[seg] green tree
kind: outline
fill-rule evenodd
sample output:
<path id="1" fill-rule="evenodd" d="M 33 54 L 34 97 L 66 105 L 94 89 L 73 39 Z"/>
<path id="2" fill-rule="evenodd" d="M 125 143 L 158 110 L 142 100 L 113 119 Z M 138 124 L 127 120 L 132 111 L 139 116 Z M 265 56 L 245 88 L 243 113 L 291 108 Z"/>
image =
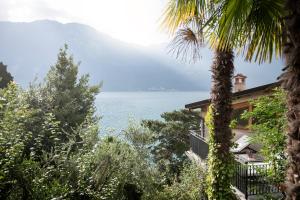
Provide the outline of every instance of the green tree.
<path id="1" fill-rule="evenodd" d="M 286 186 L 287 199 L 296 199 L 300 198 L 300 190 L 299 183 L 300 171 L 299 167 L 300 163 L 298 156 L 300 154 L 299 141 L 300 120 L 298 107 L 300 106 L 299 95 L 300 82 L 299 79 L 300 73 L 299 66 L 299 48 L 300 40 L 299 17 L 300 13 L 299 8 L 300 5 L 299 0 L 278 0 L 272 1 L 268 0 L 254 1 L 235 1 L 231 0 L 227 5 L 226 13 L 224 12 L 222 25 L 220 24 L 222 36 L 227 41 L 237 41 L 240 48 L 246 50 L 246 58 L 250 59 L 255 55 L 255 59 L 259 59 L 260 62 L 264 61 L 269 58 L 270 61 L 274 54 L 280 56 L 283 54 L 286 62 L 280 79 L 283 88 L 287 94 L 287 112 L 286 114 L 288 123 L 287 136 L 287 143 L 286 148 L 288 155 L 288 168 L 286 176 Z"/>
<path id="2" fill-rule="evenodd" d="M 67 52 L 68 48 L 66 44 L 59 52 L 56 64 L 52 66 L 45 79 L 45 83 L 38 85 L 31 85 L 30 89 L 28 92 L 28 101 L 33 108 L 39 109 L 41 116 L 44 113 L 50 112 L 54 114 L 56 120 L 60 122 L 59 124 L 62 130 L 61 136 L 64 141 L 67 137 L 64 132 L 71 134 L 78 127 L 82 124 L 88 115 L 96 121 L 99 120 L 94 116 L 95 110 L 95 106 L 94 101 L 97 94 L 99 93 L 100 85 L 90 86 L 88 85 L 89 79 L 89 75 L 84 75 L 78 78 L 78 70 L 79 64 L 75 64 L 72 56 L 69 56 Z"/>
<path id="3" fill-rule="evenodd" d="M 1 100 L 0 103 L 0 111 L 1 115 L 0 120 L 0 152 L 1 156 L 0 169 L 0 191 L 1 189 L 0 195 L 1 199 L 5 199 L 11 194 L 15 196 L 21 196 L 25 199 L 28 198 L 30 192 L 28 184 L 30 183 L 31 179 L 29 171 L 23 170 L 32 164 L 28 161 L 27 163 L 24 154 L 26 143 L 31 139 L 31 135 L 25 132 L 25 124 L 27 120 L 31 116 L 31 112 L 27 110 L 28 105 L 24 101 L 18 97 L 21 92 L 19 88 L 14 84 L 10 84 L 7 88 L 0 91 Z"/>
<path id="4" fill-rule="evenodd" d="M 232 175 L 229 168 L 232 167 L 233 160 L 230 151 L 232 135 L 230 127 L 231 116 L 232 82 L 234 68 L 233 61 L 234 59 L 233 50 L 235 43 L 228 42 L 226 46 L 221 46 L 220 33 L 218 29 L 218 25 L 220 7 L 215 8 L 214 1 L 190 0 L 186 1 L 178 0 L 170 0 L 164 15 L 163 25 L 172 33 L 177 30 L 178 31 L 173 43 L 178 54 L 182 54 L 188 57 L 190 51 L 194 60 L 197 56 L 200 48 L 203 43 L 206 36 L 210 41 L 215 54 L 213 63 L 211 69 L 212 74 L 211 101 L 211 113 L 212 117 L 211 122 L 213 127 L 210 134 L 211 140 L 210 152 L 209 157 L 213 157 L 214 162 L 208 162 L 209 183 L 207 188 L 209 199 L 232 199 L 233 195 L 228 181 Z"/>
<path id="5" fill-rule="evenodd" d="M 28 92 L 21 89 L 15 84 L 11 83 L 8 87 L 0 91 L 0 199 L 31 199 L 35 200 L 44 199 L 145 199 L 164 199 L 169 196 L 173 198 L 180 194 L 182 198 L 186 195 L 196 199 L 199 192 L 198 187 L 201 182 L 196 181 L 202 173 L 190 166 L 185 166 L 180 176 L 174 176 L 170 178 L 170 183 L 166 186 L 165 173 L 160 173 L 152 159 L 150 146 L 157 141 L 153 140 L 155 135 L 146 127 L 131 127 L 126 133 L 127 141 L 114 137 L 98 138 L 99 128 L 93 112 L 88 113 L 84 121 L 70 133 L 65 131 L 66 141 L 62 141 L 60 123 L 52 113 L 42 113 L 43 105 L 38 103 L 39 108 L 30 105 L 28 99 Z M 165 113 L 166 124 L 171 130 L 177 127 L 186 127 L 178 130 L 178 134 L 182 131 L 186 131 L 186 135 L 182 135 L 184 140 L 190 128 L 195 128 L 199 126 L 198 114 L 186 110 L 181 112 Z M 183 141 L 171 141 L 175 146 Z M 177 155 L 184 154 L 184 149 Z M 140 133 L 138 128 L 143 128 Z M 176 192 L 178 187 L 181 192 Z M 187 189 L 192 189 L 191 194 Z M 79 141 L 76 136 L 81 137 Z M 169 151 L 173 148 L 171 144 Z M 174 128 L 170 124 L 175 124 Z"/>
<path id="6" fill-rule="evenodd" d="M 285 8 L 288 14 L 284 15 L 285 23 L 285 27 L 284 32 L 286 36 L 284 43 L 284 56 L 286 61 L 284 71 L 281 76 L 282 86 L 287 93 L 287 110 L 286 114 L 288 123 L 287 140 L 288 164 L 288 168 L 286 176 L 286 180 L 287 182 L 286 187 L 287 199 L 300 199 L 300 161 L 299 157 L 300 153 L 300 109 L 299 111 L 300 103 L 300 99 L 299 95 L 300 87 L 300 48 L 299 50 L 300 42 L 300 31 L 299 27 L 300 21 L 300 0 L 285 0 Z"/>
<path id="7" fill-rule="evenodd" d="M 299 74 L 298 59 L 299 33 L 298 24 L 299 13 L 298 9 L 299 5 L 298 1 L 292 0 L 277 0 L 273 1 L 267 0 L 254 1 L 234 0 L 218 0 L 210 1 L 212 4 L 211 8 L 214 12 L 209 17 L 201 9 L 206 1 L 191 0 L 185 1 L 177 0 L 174 7 L 179 17 L 173 17 L 174 24 L 179 25 L 185 20 L 195 23 L 195 20 L 190 20 L 190 16 L 197 15 L 203 16 L 196 18 L 201 23 L 204 17 L 204 28 L 199 29 L 204 32 L 206 27 L 210 36 L 210 40 L 213 45 L 217 45 L 219 49 L 226 50 L 231 46 L 246 54 L 246 59 L 251 60 L 253 57 L 260 62 L 267 60 L 271 60 L 273 56 L 280 56 L 284 54 L 288 65 L 283 69 L 285 71 L 281 77 L 282 85 L 286 89 L 289 99 L 287 116 L 289 122 L 293 121 L 295 123 L 289 123 L 288 146 L 290 168 L 287 177 L 287 191 L 290 199 L 297 197 L 299 192 L 298 182 L 299 172 L 298 166 L 299 162 L 296 155 L 298 155 L 300 150 L 292 144 L 300 143 L 296 136 L 299 133 L 291 130 L 299 130 L 299 118 L 288 113 L 295 113 L 299 104 L 297 93 L 299 86 L 298 81 Z M 191 5 L 181 12 L 178 8 L 180 4 Z"/>
<path id="8" fill-rule="evenodd" d="M 98 133 L 98 118 L 95 114 L 94 103 L 94 99 L 99 88 L 98 86 L 88 87 L 88 76 L 83 76 L 77 83 L 77 71 L 78 66 L 74 64 L 71 57 L 67 57 L 66 48 L 60 52 L 59 59 L 63 66 L 57 64 L 58 68 L 52 67 L 52 76 L 58 85 L 51 86 L 52 82 L 48 79 L 45 84 L 33 85 L 26 91 L 20 89 L 14 83 L 0 91 L 1 102 L 0 109 L 1 116 L 0 121 L 1 130 L 0 131 L 0 152 L 1 156 L 0 163 L 0 181 L 1 199 L 49 199 L 56 198 L 79 199 L 87 196 L 90 198 L 98 195 L 98 192 L 88 189 L 94 185 L 86 180 L 88 173 L 87 171 L 77 171 L 83 165 L 82 160 L 88 156 L 99 142 Z M 58 121 L 57 113 L 54 113 L 59 106 L 57 102 L 64 105 L 66 117 L 70 116 L 70 121 L 78 121 L 71 126 L 62 126 L 62 122 Z M 56 101 L 54 97 L 58 98 L 59 94 L 68 94 L 75 99 L 67 98 L 61 101 Z M 63 81 L 69 82 L 68 87 L 64 88 Z M 71 104 L 74 108 L 66 109 Z M 87 170 L 87 165 L 82 167 Z M 70 79 L 75 80 L 75 82 L 68 80 Z M 61 86 L 60 88 L 54 86 Z"/>
<path id="9" fill-rule="evenodd" d="M 98 178 L 95 180 L 99 181 L 98 188 L 101 192 L 102 196 L 108 199 L 152 199 L 152 194 L 155 193 L 157 185 L 162 177 L 158 174 L 155 168 L 151 165 L 151 161 L 147 159 L 135 148 L 126 142 L 114 137 L 110 137 L 103 139 L 96 151 L 94 152 L 95 156 L 94 162 L 98 163 L 96 166 L 102 167 L 94 173 Z M 111 193 L 107 193 L 108 188 L 113 191 Z"/>
<path id="10" fill-rule="evenodd" d="M 183 167 L 182 171 L 178 179 L 173 181 L 172 185 L 165 185 L 162 191 L 161 191 L 152 199 L 157 200 L 201 200 L 205 198 L 205 171 L 202 167 L 195 163 L 186 163 Z"/>
<path id="11" fill-rule="evenodd" d="M 88 87 L 89 75 L 84 75 L 78 79 L 78 68 L 79 64 L 75 64 L 72 56 L 68 56 L 67 51 L 68 48 L 66 44 L 62 50 L 61 48 L 58 56 L 57 63 L 52 67 L 48 73 L 46 80 L 46 89 L 51 99 L 52 103 L 50 108 L 53 112 L 58 121 L 60 121 L 63 128 L 67 130 L 74 128 L 82 123 L 87 115 L 90 111 L 95 109 L 94 102 L 96 94 L 98 94 L 99 90 L 99 85 L 95 86 Z"/>
<path id="12" fill-rule="evenodd" d="M 157 164 L 160 169 L 160 171 L 166 174 L 168 181 L 171 181 L 175 175 L 175 177 L 179 175 L 184 163 L 187 159 L 185 152 L 190 149 L 189 138 L 189 131 L 199 129 L 199 125 L 200 121 L 199 112 L 197 112 L 186 110 L 179 110 L 181 111 L 166 112 L 161 115 L 163 121 L 157 120 L 143 120 L 142 125 L 148 129 L 149 129 L 152 134 L 151 143 L 152 141 L 150 148 L 153 161 Z"/>
<path id="13" fill-rule="evenodd" d="M 8 84 L 12 81 L 13 81 L 13 77 L 12 76 L 7 70 L 7 66 L 5 65 L 1 62 L 0 63 L 0 88 L 4 88 L 7 87 Z"/>
<path id="14" fill-rule="evenodd" d="M 99 130 L 98 119 L 93 108 L 94 102 L 94 93 L 82 93 L 81 100 L 72 105 L 82 107 L 86 106 L 90 108 L 84 115 L 75 112 L 71 109 L 65 109 L 65 116 L 78 114 L 83 120 L 68 129 L 62 126 L 56 115 L 52 113 L 57 102 L 51 97 L 57 97 L 56 90 L 49 90 L 48 84 L 33 85 L 27 90 L 23 90 L 12 82 L 8 87 L 0 90 L 0 199 L 35 199 L 129 199 L 152 199 L 152 194 L 156 193 L 163 179 L 146 155 L 141 146 L 136 146 L 115 137 L 110 137 L 99 140 Z M 70 92 L 70 88 L 59 88 L 59 94 Z M 90 90 L 86 82 L 79 88 Z M 62 105 L 71 99 L 67 98 L 61 101 Z M 63 80 L 67 74 L 62 73 Z M 58 77 L 60 73 L 52 73 Z M 70 62 L 69 57 L 66 62 Z M 46 78 L 46 83 L 50 82 Z M 86 101 L 90 101 L 88 105 Z"/>
<path id="15" fill-rule="evenodd" d="M 255 133 L 252 137 L 251 142 L 262 145 L 260 152 L 264 157 L 266 161 L 272 165 L 268 170 L 268 176 L 271 182 L 276 185 L 282 184 L 284 182 L 286 167 L 286 156 L 284 152 L 286 141 L 286 136 L 284 132 L 287 123 L 285 114 L 286 110 L 286 95 L 282 89 L 277 88 L 271 96 L 264 96 L 252 101 L 251 104 L 254 110 L 245 112 L 242 116 L 245 119 L 249 119 L 251 118 L 253 122 L 250 128 Z"/>
<path id="16" fill-rule="evenodd" d="M 163 113 L 164 121 L 152 120 L 147 120 L 143 121 L 142 125 L 130 122 L 128 129 L 125 130 L 125 138 L 140 155 L 149 162 L 149 166 L 157 172 L 148 178 L 152 177 L 152 188 L 151 193 L 145 193 L 149 195 L 143 195 L 143 199 L 153 199 L 157 200 L 178 199 L 186 200 L 190 199 L 199 200 L 205 195 L 205 169 L 195 163 L 190 162 L 185 156 L 185 151 L 189 148 L 188 141 L 184 141 L 189 132 L 190 129 L 199 128 L 199 113 L 186 110 Z M 176 172 L 168 170 L 172 164 L 173 165 L 178 168 Z M 173 150 L 177 147 L 183 145 L 188 147 L 183 149 L 178 148 L 179 151 Z M 182 161 L 171 159 L 178 156 L 181 157 Z M 165 143 L 163 142 L 169 143 L 165 145 L 158 143 Z M 185 134 L 179 134 L 183 132 Z"/>
<path id="17" fill-rule="evenodd" d="M 0 156 L 0 199 L 46 199 L 66 197 L 71 194 L 86 193 L 82 184 L 77 184 L 81 175 L 85 181 L 86 175 L 79 172 L 77 165 L 82 164 L 81 161 L 86 154 L 91 152 L 98 140 L 98 125 L 93 122 L 87 117 L 84 123 L 76 130 L 76 134 L 80 136 L 80 151 L 71 151 L 78 142 L 73 134 L 68 134 L 68 142 L 63 143 L 59 138 L 61 129 L 53 114 L 49 113 L 39 120 L 39 126 L 36 125 L 36 110 L 31 108 L 27 102 L 25 96 L 25 92 L 23 91 L 14 84 L 10 84 L 8 87 L 0 91 L 1 100 L 0 103 L 0 111 L 1 115 L 0 122 Z M 28 129 L 29 125 L 33 127 L 42 128 L 40 132 L 33 132 Z"/>
<path id="18" fill-rule="evenodd" d="M 94 121 L 93 113 L 88 113 L 83 123 L 70 133 L 65 132 L 67 140 L 63 142 L 60 138 L 61 130 L 59 123 L 53 114 L 49 113 L 37 120 L 37 115 L 38 111 L 30 106 L 27 101 L 27 93 L 19 88 L 13 83 L 6 88 L 0 91 L 0 156 L 0 199 L 7 199 L 126 199 L 151 199 L 151 194 L 155 193 L 158 186 L 162 178 L 154 167 L 150 164 L 150 160 L 146 157 L 134 146 L 116 138 L 111 137 L 100 140 L 98 137 L 99 131 L 98 123 Z M 28 126 L 38 128 L 39 131 L 35 132 L 28 130 Z M 78 135 L 81 139 L 80 141 L 76 140 Z"/>

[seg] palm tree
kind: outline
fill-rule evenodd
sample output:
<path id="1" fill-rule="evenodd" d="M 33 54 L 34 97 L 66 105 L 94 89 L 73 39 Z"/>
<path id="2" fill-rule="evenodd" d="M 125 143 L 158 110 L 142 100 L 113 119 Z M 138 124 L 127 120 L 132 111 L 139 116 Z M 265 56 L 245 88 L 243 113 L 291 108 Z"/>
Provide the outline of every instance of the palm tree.
<path id="1" fill-rule="evenodd" d="M 289 158 L 289 168 L 287 171 L 287 182 L 284 187 L 286 188 L 287 199 L 300 199 L 300 114 L 300 48 L 300 0 L 258 0 L 254 1 L 236 0 L 213 0 L 215 11 L 207 21 L 212 22 L 213 26 L 209 26 L 210 30 L 217 30 L 217 37 L 212 34 L 210 38 L 212 46 L 217 46 L 218 50 L 217 55 L 221 52 L 228 50 L 230 46 L 238 47 L 239 52 L 242 52 L 248 61 L 254 59 L 259 62 L 271 61 L 273 56 L 279 57 L 283 54 L 286 61 L 286 65 L 280 78 L 283 87 L 287 92 L 287 97 L 288 110 L 287 114 L 288 122 L 288 132 L 287 151 Z M 174 0 L 176 6 L 168 10 L 167 15 L 174 15 L 168 18 L 167 25 L 173 31 L 181 25 L 189 24 L 189 18 L 200 18 L 199 22 L 203 23 L 203 10 L 198 9 L 203 7 L 205 1 L 189 0 Z M 188 28 L 181 31 L 185 37 L 182 37 L 189 47 L 193 45 L 197 47 L 199 43 L 190 38 L 196 38 Z M 195 9 L 192 9 L 185 5 L 185 9 L 179 9 L 181 4 L 186 4 Z M 212 95 L 218 90 L 212 89 Z M 182 47 L 182 41 L 177 44 Z M 183 51 L 180 47 L 178 52 Z M 213 69 L 212 73 L 217 73 Z M 212 118 L 216 119 L 217 115 Z M 212 87 L 215 88 L 216 84 Z"/>
<path id="2" fill-rule="evenodd" d="M 273 54 L 281 56 L 283 53 L 286 63 L 283 72 L 279 79 L 283 88 L 287 93 L 287 99 L 288 111 L 286 115 L 288 120 L 287 141 L 288 167 L 286 177 L 286 182 L 283 186 L 286 193 L 286 199 L 300 199 L 300 0 L 269 0 L 251 1 L 238 0 L 231 1 L 232 5 L 227 7 L 226 14 L 223 19 L 223 21 L 220 25 L 221 33 L 221 38 L 226 38 L 225 41 L 231 40 L 240 41 L 240 47 L 246 49 L 246 59 L 251 60 L 255 54 L 255 60 L 262 62 L 268 59 L 271 60 Z M 244 5 L 248 2 L 253 5 Z M 243 35 L 239 33 L 242 29 Z M 245 9 L 240 9 L 242 5 Z M 231 16 L 229 19 L 227 16 Z"/>
<path id="3" fill-rule="evenodd" d="M 287 183 L 286 186 L 287 199 L 300 199 L 300 0 L 286 0 L 286 8 L 288 12 L 285 18 L 285 32 L 287 37 L 285 42 L 284 51 L 286 66 L 283 73 L 281 77 L 282 87 L 286 90 L 287 94 L 287 101 L 288 109 L 287 113 L 288 127 L 288 139 L 287 143 L 288 163 L 288 167 L 286 178 Z"/>
<path id="4" fill-rule="evenodd" d="M 288 132 L 287 151 L 289 159 L 289 165 L 285 187 L 286 189 L 287 199 L 300 199 L 300 116 L 300 44 L 300 0 L 258 0 L 254 1 L 236 0 L 212 0 L 211 2 L 215 3 L 216 7 L 213 15 L 218 16 L 207 21 L 215 22 L 216 26 L 210 28 L 218 30 L 218 37 L 210 37 L 212 44 L 216 44 L 221 52 L 225 50 L 230 46 L 239 47 L 239 51 L 244 53 L 246 59 L 251 61 L 253 58 L 260 63 L 272 59 L 272 56 L 279 56 L 284 55 L 286 62 L 286 67 L 282 70 L 284 71 L 280 78 L 283 87 L 287 92 L 287 98 L 288 110 L 287 114 L 288 122 Z M 165 19 L 169 19 L 168 27 L 172 30 L 186 23 L 191 18 L 198 16 L 203 20 L 203 13 L 197 11 L 204 11 L 198 8 L 204 8 L 205 0 L 174 0 L 176 6 L 165 14 L 174 15 Z M 185 39 L 190 46 L 196 43 L 192 40 L 188 40 L 194 35 L 187 31 Z M 179 9 L 183 4 L 190 5 L 183 7 L 187 9 Z"/>
<path id="5" fill-rule="evenodd" d="M 231 117 L 232 81 L 234 69 L 233 61 L 234 57 L 232 50 L 233 46 L 229 44 L 226 48 L 219 48 L 218 42 L 211 43 L 214 50 L 214 60 L 211 68 L 212 74 L 211 103 L 212 127 L 210 134 L 210 142 L 208 166 L 208 185 L 207 194 L 209 199 L 217 199 L 230 200 L 235 199 L 230 187 L 230 181 L 232 174 L 233 155 L 230 152 L 232 133 L 230 127 Z M 177 34 L 173 41 L 173 47 L 175 47 L 175 52 L 178 56 L 183 55 L 184 57 L 191 56 L 192 59 L 197 59 L 199 54 L 199 50 L 204 41 L 204 36 L 210 36 L 216 40 L 218 39 L 218 34 L 213 34 L 210 30 L 217 25 L 216 23 L 218 16 L 216 13 L 220 12 L 214 6 L 209 4 L 203 0 L 170 0 L 164 15 L 163 25 L 169 30 L 172 35 L 177 29 Z"/>

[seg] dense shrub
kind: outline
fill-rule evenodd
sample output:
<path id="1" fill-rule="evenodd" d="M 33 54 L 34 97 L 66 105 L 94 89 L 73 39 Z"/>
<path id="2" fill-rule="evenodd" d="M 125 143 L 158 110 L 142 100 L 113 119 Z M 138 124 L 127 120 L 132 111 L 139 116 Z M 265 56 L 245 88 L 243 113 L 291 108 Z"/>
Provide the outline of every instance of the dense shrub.
<path id="1" fill-rule="evenodd" d="M 284 152 L 285 151 L 286 137 L 284 133 L 286 127 L 287 121 L 285 113 L 287 109 L 286 104 L 286 95 L 282 89 L 276 88 L 271 96 L 264 96 L 252 101 L 251 104 L 254 110 L 243 113 L 243 118 L 248 119 L 252 118 L 252 124 L 250 128 L 254 133 L 250 142 L 258 144 L 261 146 L 260 154 L 262 154 L 266 161 L 266 162 L 270 163 L 270 168 L 268 168 L 267 175 L 270 181 L 276 185 L 284 182 L 286 166 L 286 156 Z"/>
<path id="2" fill-rule="evenodd" d="M 205 170 L 200 166 L 194 163 L 186 163 L 184 166 L 178 179 L 174 180 L 172 184 L 170 185 L 166 185 L 163 189 L 163 190 L 158 193 L 157 197 L 152 199 L 163 200 L 201 200 L 205 198 Z"/>
<path id="3" fill-rule="evenodd" d="M 27 90 L 23 90 L 14 83 L 10 83 L 6 88 L 0 90 L 0 199 L 16 200 L 20 199 L 24 200 L 28 199 L 39 200 L 50 199 L 54 200 L 65 199 L 108 199 L 122 200 L 157 199 L 198 199 L 203 178 L 203 171 L 196 166 L 191 164 L 184 165 L 186 158 L 184 154 L 188 146 L 188 130 L 192 127 L 197 126 L 197 114 L 187 111 L 179 111 L 163 114 L 164 122 L 154 121 L 145 121 L 143 126 L 130 126 L 125 132 L 125 138 L 111 137 L 99 138 L 99 118 L 95 113 L 94 97 L 98 92 L 99 86 L 88 86 L 88 76 L 84 76 L 78 79 L 78 67 L 67 53 L 67 48 L 60 50 L 57 63 L 50 70 L 45 81 L 39 84 L 32 84 Z"/>
<path id="4" fill-rule="evenodd" d="M 179 176 L 184 163 L 188 160 L 186 155 L 186 151 L 190 148 L 189 138 L 189 134 L 190 130 L 198 130 L 200 125 L 200 117 L 198 112 L 192 111 L 186 109 L 182 110 L 170 112 L 166 112 L 161 115 L 162 120 L 146 120 L 142 121 L 142 126 L 147 129 L 152 133 L 151 144 L 151 154 L 153 162 L 157 164 L 160 171 L 166 175 L 167 181 L 171 182 L 174 176 Z"/>

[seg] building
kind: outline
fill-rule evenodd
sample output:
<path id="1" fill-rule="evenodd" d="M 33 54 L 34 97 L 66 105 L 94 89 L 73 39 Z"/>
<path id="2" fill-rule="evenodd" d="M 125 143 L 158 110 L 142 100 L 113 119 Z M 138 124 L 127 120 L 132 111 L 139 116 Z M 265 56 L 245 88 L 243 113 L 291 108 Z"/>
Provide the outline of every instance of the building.
<path id="1" fill-rule="evenodd" d="M 279 86 L 279 82 L 276 82 L 248 89 L 246 89 L 246 79 L 247 77 L 242 74 L 238 74 L 234 76 L 234 85 L 232 99 L 232 109 L 233 107 L 232 119 L 237 119 L 237 125 L 232 131 L 234 135 L 233 141 L 238 145 L 230 150 L 235 154 L 236 161 L 241 164 L 246 165 L 248 170 L 241 172 L 236 172 L 240 179 L 237 181 L 239 185 L 233 185 L 237 187 L 237 189 L 243 193 L 246 200 L 251 195 L 256 195 L 262 189 L 257 187 L 254 192 L 249 189 L 250 188 L 249 183 L 255 183 L 248 180 L 254 180 L 257 175 L 256 171 L 257 167 L 264 166 L 267 164 L 263 162 L 263 157 L 258 154 L 259 149 L 259 145 L 251 144 L 248 137 L 252 134 L 248 127 L 252 124 L 252 119 L 248 120 L 241 119 L 241 114 L 246 110 L 253 110 L 250 101 L 266 95 L 271 95 L 274 88 Z M 192 110 L 200 110 L 200 130 L 190 130 L 190 140 L 191 148 L 187 153 L 189 158 L 201 164 L 205 164 L 208 153 L 208 132 L 205 126 L 204 120 L 210 104 L 210 98 L 185 105 L 185 108 Z M 273 186 L 267 185 L 270 190 L 277 192 L 277 190 Z M 255 174 L 250 174 L 247 172 L 255 172 Z M 250 187 L 255 188 L 255 184 Z M 247 173 L 247 177 L 243 176 Z"/>

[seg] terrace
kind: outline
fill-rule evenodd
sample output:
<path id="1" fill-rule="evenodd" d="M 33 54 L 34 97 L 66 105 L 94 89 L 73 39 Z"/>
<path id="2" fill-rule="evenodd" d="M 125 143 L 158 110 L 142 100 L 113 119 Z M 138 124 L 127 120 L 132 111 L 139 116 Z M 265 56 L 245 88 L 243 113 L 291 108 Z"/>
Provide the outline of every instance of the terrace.
<path id="1" fill-rule="evenodd" d="M 275 186 L 268 183 L 266 173 L 270 166 L 268 163 L 264 163 L 262 157 L 252 148 L 255 147 L 248 142 L 246 142 L 249 137 L 245 136 L 236 141 L 238 143 L 237 147 L 232 149 L 235 156 L 235 171 L 234 176 L 231 182 L 232 185 L 237 192 L 241 194 L 242 198 L 246 199 L 254 199 L 261 195 L 275 193 L 280 195 L 279 189 Z M 191 148 L 189 152 L 187 153 L 190 158 L 195 160 L 195 158 L 203 165 L 205 165 L 208 154 L 208 146 L 206 133 L 201 133 L 201 131 L 190 131 L 190 142 Z"/>

